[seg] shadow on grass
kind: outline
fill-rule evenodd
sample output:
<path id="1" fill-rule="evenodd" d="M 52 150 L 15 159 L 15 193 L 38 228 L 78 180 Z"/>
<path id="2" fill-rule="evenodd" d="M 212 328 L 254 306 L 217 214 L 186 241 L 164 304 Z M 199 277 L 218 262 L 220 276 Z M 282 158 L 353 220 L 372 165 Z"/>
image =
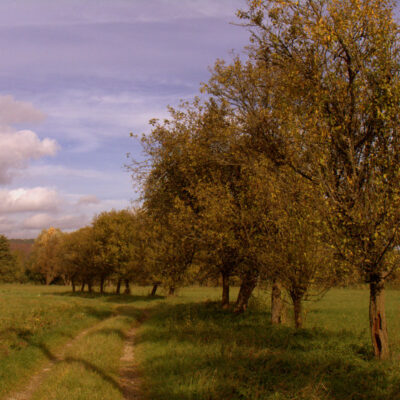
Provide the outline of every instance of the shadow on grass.
<path id="1" fill-rule="evenodd" d="M 83 365 L 85 369 L 91 372 L 94 372 L 98 375 L 105 381 L 112 385 L 115 388 L 122 392 L 122 389 L 117 380 L 116 380 L 111 376 L 95 365 L 82 358 L 72 357 L 59 357 L 54 353 L 50 351 L 46 345 L 42 343 L 38 344 L 31 343 L 38 347 L 50 362 L 54 365 L 61 363 L 75 363 Z M 123 332 L 121 331 L 119 333 L 123 338 Z M 117 329 L 113 331 L 118 331 Z"/>
<path id="2" fill-rule="evenodd" d="M 105 293 L 101 294 L 98 292 L 74 292 L 68 291 L 66 292 L 44 293 L 43 296 L 59 296 L 80 298 L 93 299 L 102 299 L 107 302 L 125 304 L 136 302 L 151 302 L 157 300 L 161 300 L 166 297 L 157 295 L 153 296 L 147 295 L 134 295 L 109 293 Z"/>
<path id="3" fill-rule="evenodd" d="M 32 382 L 28 386 L 29 393 L 33 392 L 43 381 L 51 369 L 51 367 L 61 363 L 76 364 L 80 364 L 88 371 L 93 372 L 99 376 L 106 382 L 122 393 L 124 392 L 124 387 L 112 376 L 94 364 L 82 357 L 66 356 L 64 351 L 57 353 L 53 351 L 42 341 L 37 340 L 30 331 L 19 329 L 10 328 L 0 332 L 0 334 L 13 332 L 17 337 L 23 340 L 28 346 L 37 347 L 51 364 L 41 371 L 32 377 Z M 145 311 L 129 305 L 118 306 L 114 315 L 134 317 L 138 322 L 144 318 Z M 98 335 L 106 335 L 104 336 L 116 335 L 125 341 L 128 337 L 122 329 L 112 328 L 101 328 L 86 332 L 85 336 Z M 65 344 L 64 348 L 70 347 L 80 335 L 72 337 L 68 334 L 63 336 L 73 339 L 69 343 Z M 96 313 L 99 310 L 91 310 Z M 91 309 L 87 308 L 86 313 Z M 25 389 L 21 394 L 26 392 Z"/>
<path id="4" fill-rule="evenodd" d="M 0 330 L 0 345 L 2 344 L 5 346 L 0 346 L 0 354 L 8 355 L 10 351 L 17 351 L 25 348 L 30 345 L 37 347 L 45 338 L 47 334 L 55 334 L 59 337 L 61 337 L 72 339 L 77 336 L 66 332 L 61 328 L 54 327 L 48 331 L 44 328 L 39 331 L 33 327 L 32 328 L 26 327 L 23 328 L 10 327 Z M 79 312 L 94 320 L 91 324 L 102 321 L 110 317 L 118 315 L 134 318 L 140 320 L 144 311 L 131 305 L 127 304 L 128 305 L 118 305 L 113 310 L 109 309 L 104 309 L 87 306 L 79 306 Z"/>
<path id="5" fill-rule="evenodd" d="M 208 302 L 172 305 L 160 304 L 152 307 L 152 316 L 144 325 L 137 343 L 145 346 L 143 368 L 146 375 L 151 377 L 147 383 L 151 399 L 195 399 L 307 399 L 399 400 L 400 375 L 394 362 L 377 362 L 373 360 L 369 345 L 349 330 L 335 331 L 314 328 L 298 330 L 283 326 L 273 327 L 269 322 L 269 313 L 251 310 L 244 315 L 236 315 L 229 311 L 221 310 L 217 304 Z"/>

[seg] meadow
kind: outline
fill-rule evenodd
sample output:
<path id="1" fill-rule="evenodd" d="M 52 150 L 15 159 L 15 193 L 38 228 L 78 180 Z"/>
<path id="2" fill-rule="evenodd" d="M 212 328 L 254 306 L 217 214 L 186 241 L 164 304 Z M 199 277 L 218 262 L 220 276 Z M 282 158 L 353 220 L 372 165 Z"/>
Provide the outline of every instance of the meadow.
<path id="1" fill-rule="evenodd" d="M 32 393 L 32 399 L 124 399 L 118 379 L 121 355 L 126 333 L 132 325 L 140 323 L 137 334 L 135 349 L 139 367 L 143 399 L 168 400 L 266 399 L 270 400 L 371 399 L 400 400 L 400 290 L 387 290 L 387 313 L 392 354 L 391 361 L 378 362 L 373 358 L 368 329 L 368 291 L 364 289 L 333 289 L 320 302 L 306 304 L 305 328 L 297 331 L 291 326 L 290 317 L 287 326 L 270 326 L 268 293 L 257 289 L 246 314 L 236 315 L 229 310 L 221 310 L 218 304 L 220 289 L 195 287 L 182 289 L 173 297 L 148 298 L 149 288 L 135 288 L 131 296 L 72 294 L 67 287 L 49 287 L 14 285 L 2 285 L 0 291 L 0 399 L 8 399 L 11 393 L 23 389 L 31 376 L 56 357 L 57 352 L 64 348 L 64 359 L 55 363 L 45 378 Z M 72 340 L 78 333 L 90 327 L 89 333 L 80 339 Z"/>

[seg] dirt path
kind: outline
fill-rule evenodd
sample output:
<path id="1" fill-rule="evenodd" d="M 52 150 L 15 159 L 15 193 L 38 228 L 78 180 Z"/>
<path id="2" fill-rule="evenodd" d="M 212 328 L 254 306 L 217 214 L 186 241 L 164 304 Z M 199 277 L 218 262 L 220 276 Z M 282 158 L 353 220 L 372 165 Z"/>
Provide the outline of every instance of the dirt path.
<path id="1" fill-rule="evenodd" d="M 138 320 L 127 334 L 125 343 L 121 359 L 120 380 L 120 387 L 125 400 L 143 400 L 143 395 L 141 391 L 141 377 L 138 368 L 138 364 L 135 355 L 135 342 L 137 335 L 137 330 L 139 325 L 148 318 L 148 312 L 145 311 L 141 318 Z"/>
<path id="2" fill-rule="evenodd" d="M 138 327 L 148 316 L 146 311 L 139 320 L 135 322 L 133 326 L 128 332 L 125 337 L 125 342 L 121 358 L 121 363 L 119 385 L 125 400 L 143 400 L 143 396 L 140 389 L 141 383 L 141 378 L 138 369 L 138 365 L 136 361 L 134 347 Z M 80 340 L 87 335 L 98 328 L 98 326 L 106 321 L 116 317 L 119 313 L 115 313 L 114 315 L 82 331 L 76 336 L 62 347 L 62 351 L 53 353 L 46 346 L 42 346 L 41 349 L 49 361 L 38 371 L 31 377 L 29 381 L 23 389 L 10 394 L 3 400 L 30 400 L 35 392 L 46 378 L 54 366 L 59 363 L 66 361 L 65 357 L 69 349 Z"/>
<path id="3" fill-rule="evenodd" d="M 137 328 L 135 325 L 128 333 L 126 336 L 126 340 L 121 358 L 120 381 L 121 390 L 125 400 L 141 400 L 142 397 L 140 389 L 141 383 L 140 376 L 138 372 L 138 366 L 135 357 L 134 346 Z"/>
<path id="4" fill-rule="evenodd" d="M 66 352 L 77 342 L 89 333 L 97 328 L 101 324 L 106 320 L 103 320 L 98 323 L 82 331 L 76 336 L 71 340 L 64 345 L 62 351 L 57 353 L 52 352 L 44 346 L 41 349 L 46 356 L 49 360 L 44 367 L 33 375 L 23 390 L 11 394 L 3 400 L 29 400 L 40 385 L 42 381 L 44 381 L 46 377 L 54 366 L 58 363 L 63 362 Z M 107 319 L 115 318 L 115 316 L 113 316 Z"/>

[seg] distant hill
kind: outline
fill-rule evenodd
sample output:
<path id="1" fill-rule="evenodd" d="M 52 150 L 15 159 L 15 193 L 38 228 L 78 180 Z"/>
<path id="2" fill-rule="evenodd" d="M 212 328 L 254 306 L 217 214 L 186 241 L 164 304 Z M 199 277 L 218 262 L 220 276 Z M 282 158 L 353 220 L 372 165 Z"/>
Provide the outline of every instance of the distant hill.
<path id="1" fill-rule="evenodd" d="M 27 256 L 31 253 L 34 241 L 34 239 L 9 239 L 10 247 L 11 250 L 16 252 L 21 253 L 26 257 Z"/>

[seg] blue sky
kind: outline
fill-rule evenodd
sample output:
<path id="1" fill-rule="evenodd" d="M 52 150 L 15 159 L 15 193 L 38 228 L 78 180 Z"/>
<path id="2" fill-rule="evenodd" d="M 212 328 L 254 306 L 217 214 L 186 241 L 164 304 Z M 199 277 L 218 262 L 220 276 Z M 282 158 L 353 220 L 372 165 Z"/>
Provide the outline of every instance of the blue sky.
<path id="1" fill-rule="evenodd" d="M 0 160 L 0 232 L 10 237 L 35 237 L 42 229 L 55 226 L 65 230 L 76 229 L 90 222 L 94 214 L 104 210 L 126 208 L 135 197 L 130 176 L 123 168 L 126 153 L 131 152 L 134 157 L 140 157 L 141 149 L 138 141 L 129 137 L 130 132 L 140 133 L 149 131 L 148 119 L 166 117 L 166 105 L 177 105 L 180 99 L 191 98 L 198 93 L 199 83 L 208 79 L 208 68 L 218 58 L 230 59 L 232 50 L 240 52 L 248 42 L 248 33 L 245 28 L 229 24 L 237 21 L 234 11 L 245 6 L 245 0 L 1 0 L 0 5 Z"/>

